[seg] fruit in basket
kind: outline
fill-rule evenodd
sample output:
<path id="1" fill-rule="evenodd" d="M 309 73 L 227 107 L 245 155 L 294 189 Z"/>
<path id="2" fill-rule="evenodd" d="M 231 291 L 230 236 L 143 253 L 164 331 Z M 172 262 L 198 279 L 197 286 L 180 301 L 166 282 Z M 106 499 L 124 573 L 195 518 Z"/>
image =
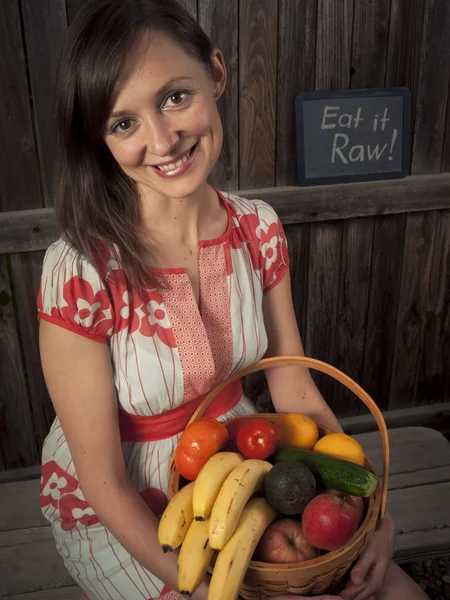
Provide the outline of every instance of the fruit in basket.
<path id="1" fill-rule="evenodd" d="M 281 461 L 294 460 L 304 463 L 321 482 L 323 487 L 337 490 L 352 495 L 364 497 L 369 497 L 376 490 L 378 483 L 378 477 L 366 468 L 349 461 L 342 460 L 322 453 L 302 449 L 286 447 L 278 447 L 272 460 L 276 463 Z"/>
<path id="2" fill-rule="evenodd" d="M 235 418 L 226 423 L 225 424 L 228 434 L 228 440 L 226 446 L 226 450 L 233 452 L 239 452 L 237 444 L 237 436 L 240 430 L 246 423 L 247 419 L 243 418 Z"/>
<path id="3" fill-rule="evenodd" d="M 307 415 L 296 413 L 287 413 L 281 415 L 276 424 L 277 429 L 281 445 L 285 445 L 312 450 L 319 438 L 319 434 L 317 425 L 313 419 Z"/>
<path id="4" fill-rule="evenodd" d="M 184 541 L 181 547 L 178 559 L 178 571 L 177 578 L 178 588 L 181 594 L 190 596 L 198 587 L 204 578 L 215 551 L 209 546 L 209 520 L 199 522 L 194 520 L 190 526 Z"/>
<path id="5" fill-rule="evenodd" d="M 288 563 L 301 562 L 318 557 L 318 551 L 306 541 L 303 531 L 301 523 L 293 519 L 285 518 L 271 524 L 264 533 L 257 547 L 255 554 L 254 559 L 271 563 Z"/>
<path id="6" fill-rule="evenodd" d="M 262 535 L 276 516 L 276 512 L 262 496 L 250 501 L 244 509 L 233 534 L 218 555 L 209 586 L 208 600 L 236 600 L 247 569 L 256 547 Z"/>
<path id="7" fill-rule="evenodd" d="M 244 458 L 240 454 L 232 452 L 219 452 L 211 457 L 203 467 L 195 481 L 193 500 L 194 519 L 198 521 L 202 521 L 209 517 L 214 503 L 225 480 L 234 468 L 243 462 Z"/>
<path id="8" fill-rule="evenodd" d="M 303 531 L 305 538 L 309 544 L 319 549 L 331 551 L 342 547 L 354 534 L 357 530 L 359 521 L 357 509 L 352 505 L 345 496 L 341 497 L 330 494 L 321 494 L 312 499 L 304 511 L 302 519 Z"/>
<path id="9" fill-rule="evenodd" d="M 256 418 L 252 419 L 248 419 L 246 423 L 241 426 L 237 435 L 237 445 L 240 453 L 247 459 L 267 459 L 275 450 L 278 443 L 278 435 L 277 430 L 274 424 L 267 420 L 262 418 Z"/>
<path id="10" fill-rule="evenodd" d="M 258 459 L 248 459 L 233 469 L 226 479 L 221 488 L 211 512 L 209 538 L 211 547 L 216 550 L 221 550 L 232 535 L 237 525 L 245 506 L 252 495 L 263 489 L 263 483 L 267 473 L 272 469 L 272 464 Z"/>
<path id="11" fill-rule="evenodd" d="M 193 520 L 193 501 L 194 483 L 192 482 L 179 490 L 166 507 L 158 526 L 158 536 L 159 542 L 164 552 L 172 551 L 181 545 Z"/>
<path id="12" fill-rule="evenodd" d="M 272 507 L 279 512 L 286 515 L 302 514 L 305 507 L 316 494 L 316 482 L 314 476 L 309 468 L 300 462 L 296 461 L 285 461 L 275 464 L 264 480 L 264 490 L 266 498 Z"/>
<path id="13" fill-rule="evenodd" d="M 210 457 L 214 455 L 228 440 L 228 433 L 226 427 L 215 419 L 209 418 L 203 418 L 190 424 L 185 430 L 181 436 L 175 452 L 175 464 L 180 474 L 186 479 L 191 481 L 195 480 L 199 473 Z"/>
<path id="14" fill-rule="evenodd" d="M 364 513 L 364 503 L 363 499 L 359 496 L 354 496 L 349 494 L 345 494 L 342 492 L 335 490 L 328 489 L 323 492 L 324 493 L 333 495 L 345 499 L 345 501 L 352 505 L 356 513 L 357 517 L 358 524 L 360 523 L 363 517 Z"/>
<path id="15" fill-rule="evenodd" d="M 364 452 L 360 444 L 352 437 L 343 433 L 332 433 L 324 436 L 318 440 L 313 449 L 316 452 L 318 452 L 355 463 L 361 466 L 364 466 L 365 462 Z"/>

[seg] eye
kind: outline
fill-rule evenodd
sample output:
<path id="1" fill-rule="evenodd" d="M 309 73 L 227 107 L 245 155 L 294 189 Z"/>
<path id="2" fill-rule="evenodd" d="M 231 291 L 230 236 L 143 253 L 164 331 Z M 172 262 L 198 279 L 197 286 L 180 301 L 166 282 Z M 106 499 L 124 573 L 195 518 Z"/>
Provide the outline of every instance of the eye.
<path id="1" fill-rule="evenodd" d="M 131 128 L 134 122 L 130 119 L 126 118 L 116 122 L 110 129 L 111 133 L 117 133 L 119 134 L 128 132 Z"/>
<path id="2" fill-rule="evenodd" d="M 171 93 L 167 95 L 163 103 L 163 108 L 167 108 L 178 107 L 184 104 L 187 100 L 190 93 L 185 90 L 179 90 Z"/>

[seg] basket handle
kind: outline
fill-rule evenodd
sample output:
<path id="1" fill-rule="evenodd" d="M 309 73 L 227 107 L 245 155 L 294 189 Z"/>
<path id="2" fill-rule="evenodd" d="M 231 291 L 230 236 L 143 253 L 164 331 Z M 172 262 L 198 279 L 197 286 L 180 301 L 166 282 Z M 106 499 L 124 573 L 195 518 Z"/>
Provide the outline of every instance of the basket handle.
<path id="1" fill-rule="evenodd" d="M 386 509 L 389 467 L 389 444 L 387 428 L 382 414 L 374 400 L 353 380 L 341 371 L 325 362 L 304 356 L 289 356 L 285 357 L 275 357 L 263 359 L 223 380 L 208 393 L 191 417 L 189 424 L 200 419 L 215 397 L 232 382 L 252 373 L 272 368 L 288 366 L 300 366 L 315 369 L 332 377 L 341 383 L 356 395 L 369 409 L 376 421 L 382 438 L 383 454 L 383 478 L 381 496 L 380 518 L 384 517 Z"/>

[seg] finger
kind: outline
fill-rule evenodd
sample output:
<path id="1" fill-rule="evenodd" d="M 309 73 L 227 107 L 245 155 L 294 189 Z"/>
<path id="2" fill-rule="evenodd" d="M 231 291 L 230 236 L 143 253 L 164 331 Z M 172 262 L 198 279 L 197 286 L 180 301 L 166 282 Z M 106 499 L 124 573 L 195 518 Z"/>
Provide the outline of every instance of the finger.
<path id="1" fill-rule="evenodd" d="M 355 600 L 357 596 L 361 591 L 365 589 L 366 585 L 365 583 L 356 586 L 350 582 L 351 583 L 348 583 L 344 590 L 341 591 L 340 594 L 342 596 L 343 600 Z"/>
<path id="2" fill-rule="evenodd" d="M 366 578 L 368 573 L 376 561 L 376 557 L 371 554 L 364 554 L 360 559 L 353 568 L 350 575 L 351 582 L 356 585 L 360 585 L 364 582 Z"/>

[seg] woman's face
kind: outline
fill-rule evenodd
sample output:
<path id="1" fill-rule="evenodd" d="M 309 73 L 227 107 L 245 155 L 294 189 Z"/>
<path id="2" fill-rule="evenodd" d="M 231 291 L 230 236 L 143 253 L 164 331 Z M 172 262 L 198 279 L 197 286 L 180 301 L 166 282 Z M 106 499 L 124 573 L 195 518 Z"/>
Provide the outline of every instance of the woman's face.
<path id="1" fill-rule="evenodd" d="M 128 58 L 124 72 L 117 86 L 112 110 L 106 125 L 105 140 L 114 157 L 125 173 L 137 183 L 144 195 L 146 191 L 173 198 L 180 198 L 192 194 L 205 182 L 220 153 L 223 134 L 215 96 L 222 93 L 225 83 L 226 73 L 222 55 L 219 51 L 214 51 L 213 58 L 215 69 L 213 80 L 201 62 L 186 54 L 184 50 L 163 33 L 157 32 L 144 36 Z"/>

